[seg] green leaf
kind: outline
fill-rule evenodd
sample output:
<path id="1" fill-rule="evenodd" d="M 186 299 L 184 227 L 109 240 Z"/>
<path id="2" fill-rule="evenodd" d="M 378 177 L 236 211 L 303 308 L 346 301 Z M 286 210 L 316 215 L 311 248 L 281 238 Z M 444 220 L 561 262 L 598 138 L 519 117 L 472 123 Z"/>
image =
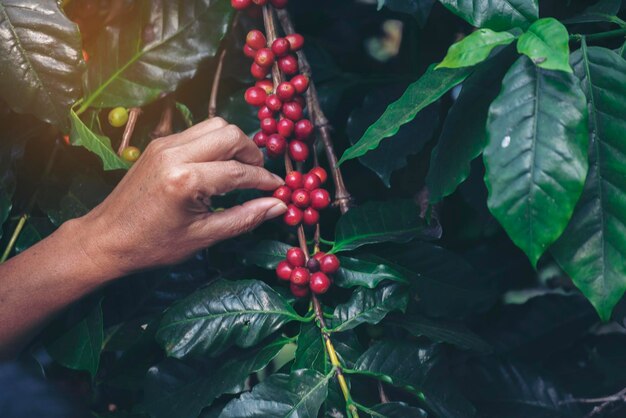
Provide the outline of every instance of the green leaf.
<path id="1" fill-rule="evenodd" d="M 107 26 L 107 30 L 101 30 L 95 42 L 87 76 L 87 91 L 78 114 L 90 107 L 141 106 L 158 98 L 162 93 L 175 91 L 180 83 L 193 77 L 202 61 L 215 56 L 219 45 L 227 30 L 233 10 L 227 0 L 186 0 L 175 2 L 160 0 L 144 1 L 135 4 L 137 9 L 133 11 L 134 19 L 120 19 L 120 23 Z"/>
<path id="2" fill-rule="evenodd" d="M 257 116 L 257 109 L 249 105 L 245 100 L 245 90 L 239 90 L 229 96 L 222 102 L 218 103 L 218 115 L 224 119 L 240 128 L 244 132 L 250 136 L 259 130 L 259 120 Z"/>
<path id="3" fill-rule="evenodd" d="M 615 23 L 623 27 L 626 23 L 616 15 L 619 13 L 622 2 L 622 0 L 601 0 L 589 7 L 579 14 L 571 18 L 563 20 L 563 23 L 569 24 L 582 23 L 608 22 Z"/>
<path id="4" fill-rule="evenodd" d="M 189 354 L 197 354 L 215 356 L 225 351 L 234 344 L 240 347 L 250 347 L 277 330 L 283 325 L 294 320 L 303 320 L 284 299 L 270 287 L 261 281 L 251 280 L 228 281 L 220 279 L 180 301 L 166 312 L 159 326 L 156 337 L 158 342 L 164 347 L 168 355 L 179 358 Z"/>
<path id="5" fill-rule="evenodd" d="M 480 337 L 466 327 L 462 323 L 443 319 L 434 319 L 419 315 L 406 315 L 402 316 L 394 316 L 393 318 L 386 320 L 386 323 L 402 327 L 416 337 L 424 336 L 435 342 L 445 342 L 461 348 L 487 354 L 492 351 L 492 347 Z"/>
<path id="6" fill-rule="evenodd" d="M 331 251 L 335 253 L 343 251 L 353 250 L 364 245 L 385 242 L 407 242 L 416 238 L 423 238 L 428 239 L 439 238 L 441 230 L 435 226 L 431 227 L 427 226 L 425 221 L 420 216 L 419 209 L 412 200 L 390 200 L 382 202 L 369 202 L 351 210 L 342 216 L 336 225 L 335 236 L 335 243 Z"/>
<path id="7" fill-rule="evenodd" d="M 338 287 L 349 288 L 359 286 L 372 289 L 385 280 L 407 283 L 408 279 L 403 275 L 405 274 L 391 265 L 387 261 L 379 257 L 371 255 L 366 255 L 357 257 L 339 256 L 341 266 L 339 270 L 334 276 L 334 282 Z"/>
<path id="8" fill-rule="evenodd" d="M 254 248 L 244 253 L 241 260 L 244 265 L 255 265 L 262 268 L 268 269 L 272 269 L 276 268 L 279 262 L 285 260 L 287 251 L 292 248 L 290 245 L 277 241 L 262 240 Z"/>
<path id="9" fill-rule="evenodd" d="M 561 234 L 566 227 L 581 193 L 587 172 L 588 123 L 585 97 L 578 80 L 572 75 L 559 71 L 549 71 L 537 67 L 526 57 L 520 57 L 504 78 L 502 91 L 491 106 L 488 121 L 489 142 L 483 156 L 486 168 L 485 181 L 489 191 L 488 206 L 515 244 L 525 252 L 534 266 L 545 251 Z"/>
<path id="10" fill-rule="evenodd" d="M 521 35 L 517 43 L 518 52 L 527 56 L 539 67 L 550 70 L 557 70 L 572 73 L 571 67 L 569 63 L 569 35 L 567 30 L 564 25 L 554 18 L 543 18 L 533 23 L 528 30 L 528 31 Z"/>
<path id="11" fill-rule="evenodd" d="M 234 394 L 243 390 L 244 382 L 249 375 L 265 368 L 270 362 L 290 340 L 281 337 L 259 348 L 251 350 L 245 350 L 232 356 L 221 365 L 211 363 L 205 368 L 200 370 L 192 365 L 188 365 L 179 360 L 167 359 L 148 371 L 145 393 L 144 408 L 155 418 L 196 418 L 204 408 L 210 406 L 217 397 L 223 394 Z"/>
<path id="12" fill-rule="evenodd" d="M 304 369 L 293 372 L 289 375 L 281 374 L 274 374 L 253 388 L 251 392 L 246 393 L 228 403 L 218 418 L 259 418 L 316 417 L 321 406 L 326 398 L 328 389 L 328 382 L 335 373 L 330 373 L 325 376 L 313 370 Z"/>
<path id="13" fill-rule="evenodd" d="M 435 70 L 432 65 L 422 77 L 410 85 L 401 97 L 396 101 L 390 104 L 381 117 L 373 124 L 367 130 L 358 142 L 346 150 L 339 161 L 340 164 L 351 159 L 363 156 L 369 151 L 378 147 L 382 140 L 393 136 L 397 133 L 401 126 L 413 120 L 418 113 L 427 106 L 436 101 L 451 89 L 465 80 L 471 74 L 472 68 L 448 69 Z"/>
<path id="14" fill-rule="evenodd" d="M 0 31 L 2 38 L 0 45 L 0 96 L 15 112 L 32 114 L 40 119 L 66 129 L 68 124 L 68 110 L 81 95 L 81 76 L 84 69 L 80 34 L 77 25 L 70 21 L 60 9 L 56 0 L 43 0 L 33 3 L 21 0 L 0 0 Z"/>
<path id="15" fill-rule="evenodd" d="M 70 113 L 71 123 L 70 140 L 72 145 L 77 146 L 82 146 L 94 153 L 102 160 L 104 170 L 126 169 L 130 167 L 130 164 L 120 158 L 112 148 L 110 139 L 103 135 L 96 133 L 91 129 L 80 119 L 73 109 Z"/>
<path id="16" fill-rule="evenodd" d="M 573 54 L 572 61 L 577 76 L 581 79 L 583 89 L 587 97 L 591 129 L 590 167 L 582 196 L 564 233 L 551 249 L 556 260 L 570 276 L 576 285 L 594 306 L 603 320 L 608 320 L 614 307 L 626 291 L 626 239 L 623 232 L 626 227 L 626 147 L 623 133 L 626 128 L 626 115 L 622 111 L 626 106 L 626 61 L 614 52 L 608 49 L 583 45 L 582 49 Z"/>
<path id="17" fill-rule="evenodd" d="M 359 325 L 364 323 L 377 324 L 390 312 L 396 310 L 404 312 L 407 306 L 408 300 L 408 294 L 403 286 L 395 283 L 391 283 L 382 285 L 375 289 L 357 288 L 347 302 L 336 306 L 333 314 L 332 325 L 333 325 L 332 332 L 339 332 L 352 329 Z"/>
<path id="18" fill-rule="evenodd" d="M 65 333 L 51 342 L 46 347 L 47 351 L 54 360 L 62 365 L 71 369 L 86 371 L 90 373 L 93 379 L 98 370 L 104 335 L 101 303 L 99 303 L 88 314 Z"/>
<path id="19" fill-rule="evenodd" d="M 538 0 L 439 0 L 443 5 L 455 14 L 465 20 L 473 26 L 481 28 L 489 28 L 496 31 L 507 30 L 516 27 L 520 27 L 525 28 L 538 18 L 539 13 L 538 6 Z"/>
<path id="20" fill-rule="evenodd" d="M 359 162 L 374 172 L 388 188 L 391 187 L 390 182 L 393 172 L 406 166 L 409 156 L 419 153 L 427 142 L 432 139 L 433 135 L 439 124 L 440 106 L 436 103 L 420 111 L 413 120 L 400 127 L 397 133 L 382 142 L 374 149 L 359 158 Z M 368 128 L 384 111 L 388 103 L 399 96 L 404 89 L 405 84 L 393 84 L 384 88 L 373 90 L 365 98 L 361 106 L 353 110 L 347 122 L 346 133 L 351 143 L 356 143 Z M 398 91 L 398 87 L 403 89 Z"/>
<path id="21" fill-rule="evenodd" d="M 501 82 L 506 72 L 517 57 L 513 46 L 506 48 L 485 62 L 479 65 L 474 73 L 466 79 L 462 86 L 461 92 L 448 114 L 436 147 L 432 151 L 426 182 L 429 192 L 429 199 L 431 203 L 437 203 L 454 192 L 458 185 L 465 181 L 469 175 L 471 161 L 480 155 L 487 143 L 486 121 L 490 104 L 497 96 L 501 86 Z"/>
<path id="22" fill-rule="evenodd" d="M 427 414 L 425 411 L 419 408 L 410 406 L 400 402 L 387 402 L 389 403 L 379 404 L 367 409 L 372 418 L 426 418 Z"/>
<path id="23" fill-rule="evenodd" d="M 496 32 L 489 29 L 479 29 L 461 40 L 450 47 L 447 54 L 444 59 L 436 68 L 451 68 L 468 67 L 473 66 L 487 59 L 494 48 L 501 45 L 508 45 L 516 39 L 516 36 L 508 32 Z"/>
<path id="24" fill-rule="evenodd" d="M 192 113 L 188 107 L 184 104 L 180 102 L 176 102 L 175 104 L 176 108 L 179 112 L 184 120 L 185 124 L 188 128 L 192 126 L 193 124 L 193 117 Z"/>
<path id="25" fill-rule="evenodd" d="M 412 392 L 419 393 L 423 384 L 431 370 L 439 360 L 439 351 L 433 346 L 398 340 L 383 340 L 372 345 L 357 361 L 353 368 L 348 372 L 373 377 L 393 385 L 404 388 Z"/>

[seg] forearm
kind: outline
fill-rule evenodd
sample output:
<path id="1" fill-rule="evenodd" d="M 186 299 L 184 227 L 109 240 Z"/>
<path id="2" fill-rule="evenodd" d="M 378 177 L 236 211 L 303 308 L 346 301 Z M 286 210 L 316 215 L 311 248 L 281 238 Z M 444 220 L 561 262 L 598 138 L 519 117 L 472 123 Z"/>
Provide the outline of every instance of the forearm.
<path id="1" fill-rule="evenodd" d="M 0 265 L 0 359 L 11 357 L 25 344 L 48 318 L 69 304 L 97 288 L 107 281 L 114 278 L 115 270 L 104 268 L 90 258 L 81 237 L 86 236 L 86 226 L 83 220 L 78 219 L 66 223 L 50 236 L 28 250 Z"/>

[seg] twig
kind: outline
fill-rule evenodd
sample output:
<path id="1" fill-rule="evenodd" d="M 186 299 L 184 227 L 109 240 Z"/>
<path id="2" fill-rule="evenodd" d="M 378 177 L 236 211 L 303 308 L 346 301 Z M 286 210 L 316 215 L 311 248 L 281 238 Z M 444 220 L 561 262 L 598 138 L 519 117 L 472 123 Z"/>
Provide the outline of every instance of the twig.
<path id="1" fill-rule="evenodd" d="M 331 137 L 331 127 L 329 122 L 321 108 L 316 88 L 312 78 L 312 72 L 310 64 L 303 51 L 297 51 L 301 73 L 307 76 L 310 79 L 309 88 L 306 95 L 307 104 L 312 121 L 318 132 L 318 138 L 321 140 L 324 147 L 335 185 L 335 202 L 339 207 L 342 213 L 346 213 L 350 208 L 352 199 L 350 194 L 345 185 L 341 171 L 338 165 L 338 162 Z M 286 9 L 282 9 L 277 12 L 282 26 L 286 34 L 291 34 L 295 33 L 295 28 L 289 14 Z"/>
<path id="2" fill-rule="evenodd" d="M 335 369 L 335 373 L 344 397 L 348 414 L 352 418 L 359 418 L 358 410 L 353 401 L 351 395 L 347 382 L 344 375 L 342 366 L 330 337 L 326 330 L 326 326 L 322 306 L 314 293 L 311 297 L 319 328 L 325 342 L 325 347 L 330 359 L 331 363 Z M 275 22 L 272 8 L 267 5 L 263 7 L 263 16 L 267 39 L 270 46 L 277 37 Z M 299 245 L 305 255 L 305 259 L 308 261 L 310 255 L 308 249 L 304 227 L 300 225 L 297 232 Z M 279 84 L 283 78 L 277 63 L 274 63 L 272 70 L 272 79 L 275 87 Z M 285 167 L 287 173 L 293 170 L 293 164 L 287 153 L 285 155 Z M 319 234 L 317 238 L 319 241 Z"/>
<path id="3" fill-rule="evenodd" d="M 227 52 L 227 48 L 225 46 L 220 53 L 213 81 L 209 103 L 208 112 L 208 119 L 215 117 L 217 113 L 217 100 L 221 78 L 225 57 Z"/>
<path id="4" fill-rule="evenodd" d="M 384 387 L 382 382 L 378 381 L 378 391 L 381 403 L 389 403 L 390 401 L 388 397 L 385 392 Z"/>
<path id="5" fill-rule="evenodd" d="M 565 400 L 560 404 L 569 404 L 573 403 L 588 404 L 601 404 L 594 407 L 584 418 L 592 418 L 601 414 L 607 410 L 612 404 L 619 402 L 626 402 L 626 387 L 617 393 L 609 396 L 596 398 L 577 398 Z"/>
<path id="6" fill-rule="evenodd" d="M 129 116 L 122 138 L 122 140 L 118 149 L 118 155 L 122 155 L 123 150 L 129 146 L 139 116 L 142 112 L 141 108 L 137 107 L 134 107 L 129 110 Z"/>
<path id="7" fill-rule="evenodd" d="M 157 125 L 151 134 L 151 138 L 158 138 L 166 136 L 171 135 L 173 131 L 173 119 L 175 107 L 175 101 L 173 95 L 167 95 L 163 100 L 163 110 L 159 121 Z"/>

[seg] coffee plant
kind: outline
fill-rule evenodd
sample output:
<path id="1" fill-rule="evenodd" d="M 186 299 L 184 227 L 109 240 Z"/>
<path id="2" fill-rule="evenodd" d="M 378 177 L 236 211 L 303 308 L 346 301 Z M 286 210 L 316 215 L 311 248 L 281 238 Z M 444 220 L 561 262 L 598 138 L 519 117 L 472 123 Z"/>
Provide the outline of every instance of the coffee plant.
<path id="1" fill-rule="evenodd" d="M 118 418 L 301 417 L 577 418 L 626 416 L 625 314 L 626 260 L 626 7 L 618 0 L 113 0 L 0 0 L 0 241 L 2 262 L 40 241 L 66 221 L 84 215 L 110 193 L 151 140 L 179 132 L 207 118 L 221 117 L 243 129 L 266 156 L 266 167 L 286 180 L 272 195 L 289 205 L 283 218 L 206 250 L 180 265 L 150 270 L 120 279 L 70 307 L 45 328 L 23 352 L 9 379 L 38 392 L 18 391 L 6 405 L 35 405 L 44 411 L 10 416 L 86 416 Z M 242 190 L 213 198 L 211 210 L 218 211 L 262 195 L 260 191 Z M 63 396 L 50 391 L 53 385 L 64 387 Z"/>

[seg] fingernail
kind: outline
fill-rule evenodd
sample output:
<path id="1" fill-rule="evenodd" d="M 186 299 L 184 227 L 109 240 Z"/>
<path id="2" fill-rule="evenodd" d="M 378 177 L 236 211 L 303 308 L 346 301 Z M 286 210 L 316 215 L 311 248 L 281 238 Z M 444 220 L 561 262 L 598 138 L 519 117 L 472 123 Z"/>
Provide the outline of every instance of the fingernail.
<path id="1" fill-rule="evenodd" d="M 273 177 L 282 184 L 284 184 L 284 179 L 281 177 L 275 174 L 272 174 Z"/>
<path id="2" fill-rule="evenodd" d="M 272 207 L 265 213 L 264 218 L 265 221 L 276 218 L 277 217 L 285 213 L 287 209 L 287 207 L 284 203 L 279 201 L 279 203 L 278 203 Z"/>

